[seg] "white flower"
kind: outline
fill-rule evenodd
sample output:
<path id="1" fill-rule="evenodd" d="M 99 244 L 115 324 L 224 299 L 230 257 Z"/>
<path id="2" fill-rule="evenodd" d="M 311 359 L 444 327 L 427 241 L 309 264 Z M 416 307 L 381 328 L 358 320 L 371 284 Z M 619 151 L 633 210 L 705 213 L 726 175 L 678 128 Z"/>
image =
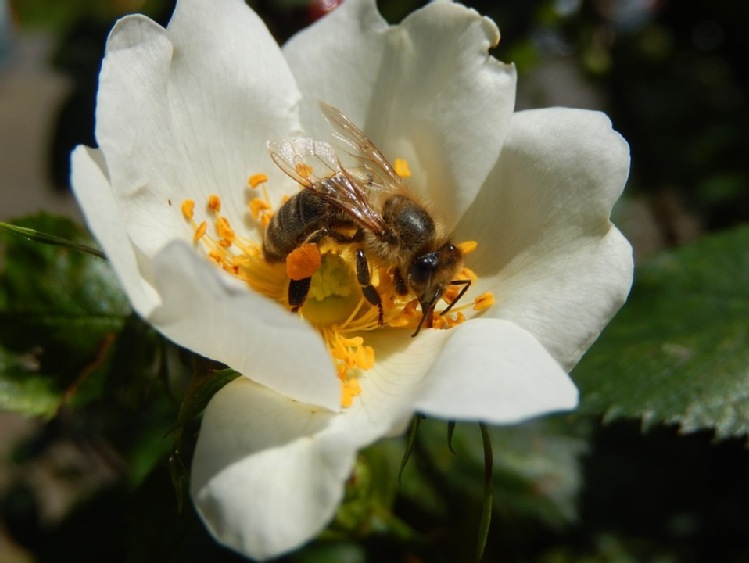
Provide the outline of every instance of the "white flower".
<path id="1" fill-rule="evenodd" d="M 245 554 L 262 559 L 293 549 L 317 534 L 335 513 L 358 450 L 382 436 L 401 431 L 414 411 L 449 419 L 505 424 L 577 405 L 577 392 L 567 374 L 626 298 L 632 279 L 631 247 L 609 220 L 610 210 L 622 191 L 630 165 L 627 145 L 601 113 L 562 108 L 514 113 L 515 69 L 487 55 L 500 36 L 493 22 L 460 5 L 436 1 L 391 28 L 379 16 L 373 0 L 351 0 L 279 49 L 258 17 L 239 0 L 180 0 L 167 30 L 138 14 L 120 20 L 110 35 L 101 74 L 96 117 L 98 149 L 78 147 L 73 154 L 73 184 L 90 226 L 107 253 L 137 312 L 171 340 L 231 367 L 245 375 L 223 388 L 207 406 L 194 460 L 191 491 L 200 515 L 217 540 Z M 439 211 L 456 242 L 476 241 L 479 247 L 465 261 L 478 277 L 465 300 L 490 291 L 497 303 L 449 330 L 426 329 L 412 339 L 408 330 L 387 327 L 365 333 L 366 347 L 354 344 L 352 350 L 374 352 L 374 367 L 354 374 L 361 391 L 342 409 L 340 387 L 327 341 L 304 320 L 208 260 L 205 240 L 192 242 L 201 218 L 208 218 L 211 245 L 223 236 L 212 225 L 223 216 L 248 248 L 258 248 L 264 227 L 248 213 L 248 176 L 264 172 L 270 203 L 276 207 L 298 188 L 270 161 L 265 142 L 301 132 L 314 139 L 330 139 L 330 129 L 317 108 L 319 99 L 337 107 L 374 140 L 389 159 L 405 158 L 413 172 L 408 185 Z M 220 196 L 221 211 L 204 207 L 213 193 Z M 198 203 L 192 214 L 181 208 L 187 199 Z M 224 257 L 246 256 L 233 245 Z"/>

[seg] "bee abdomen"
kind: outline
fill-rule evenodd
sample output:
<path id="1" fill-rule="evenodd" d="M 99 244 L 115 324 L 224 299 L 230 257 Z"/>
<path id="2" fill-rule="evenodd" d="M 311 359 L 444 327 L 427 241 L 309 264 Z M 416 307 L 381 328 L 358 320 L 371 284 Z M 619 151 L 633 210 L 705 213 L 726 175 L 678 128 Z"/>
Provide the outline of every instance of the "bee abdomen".
<path id="1" fill-rule="evenodd" d="M 264 258 L 269 262 L 283 262 L 292 251 L 304 242 L 315 232 L 323 228 L 330 214 L 329 204 L 313 191 L 306 189 L 291 197 L 287 202 L 283 204 L 273 216 L 267 228 L 263 244 L 263 250 Z"/>

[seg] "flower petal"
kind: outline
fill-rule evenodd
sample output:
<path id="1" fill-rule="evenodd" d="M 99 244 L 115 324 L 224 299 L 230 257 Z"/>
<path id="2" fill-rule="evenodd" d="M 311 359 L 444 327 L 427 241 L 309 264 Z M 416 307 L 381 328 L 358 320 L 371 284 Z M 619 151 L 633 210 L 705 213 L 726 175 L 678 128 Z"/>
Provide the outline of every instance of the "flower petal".
<path id="1" fill-rule="evenodd" d="M 567 370 L 571 369 L 625 300 L 632 283 L 632 247 L 609 221 L 611 209 L 622 191 L 628 174 L 629 156 L 627 143 L 614 131 L 606 115 L 596 112 L 556 108 L 516 113 L 513 118 L 510 132 L 497 165 L 473 205 L 462 219 L 456 231 L 457 238 L 477 240 L 480 247 L 467 261 L 480 278 L 474 292 L 493 291 L 497 302 L 484 315 L 508 320 L 530 331 Z"/>
<path id="2" fill-rule="evenodd" d="M 147 317 L 160 303 L 159 297 L 151 285 L 144 279 L 138 266 L 136 256 L 125 226 L 122 215 L 117 208 L 112 189 L 106 176 L 105 166 L 101 152 L 79 145 L 73 152 L 71 158 L 71 181 L 73 190 L 78 201 L 81 206 L 89 226 L 107 255 L 135 310 L 142 316 Z"/>
<path id="3" fill-rule="evenodd" d="M 409 187 L 426 198 L 444 217 L 447 230 L 451 229 L 471 202 L 498 157 L 513 110 L 516 77 L 514 67 L 499 62 L 487 53 L 499 40 L 499 32 L 492 21 L 463 6 L 447 2 L 435 2 L 413 13 L 398 26 L 388 27 L 377 12 L 374 0 L 349 0 L 325 18 L 292 38 L 283 50 L 306 98 L 302 102 L 302 121 L 306 131 L 316 137 L 327 138 L 330 132 L 315 104 L 321 100 L 336 106 L 369 135 L 389 159 L 406 158 L 412 171 Z"/>
<path id="4" fill-rule="evenodd" d="M 509 322 L 493 319 L 474 319 L 451 330 L 451 334 L 436 360 L 415 401 L 416 410 L 429 415 L 455 420 L 478 420 L 494 424 L 511 424 L 546 413 L 574 408 L 577 404 L 577 389 L 558 363 L 530 333 Z"/>
<path id="5" fill-rule="evenodd" d="M 245 221 L 250 228 L 256 226 L 247 220 L 247 178 L 251 173 L 262 172 L 281 178 L 266 151 L 266 141 L 298 129 L 297 107 L 299 92 L 282 55 L 261 20 L 239 0 L 221 0 L 209 3 L 192 0 L 180 0 L 167 31 L 143 16 L 129 16 L 117 22 L 110 36 L 102 68 L 97 106 L 97 139 L 105 156 L 116 196 L 125 209 L 126 221 L 133 241 L 149 257 L 174 238 L 189 238 L 191 230 L 181 217 L 179 203 L 189 196 L 201 205 L 210 193 L 223 196 L 222 211 L 237 225 Z"/>
<path id="6" fill-rule="evenodd" d="M 296 400 L 336 410 L 340 407 L 340 388 L 330 356 L 319 334 L 301 319 L 222 272 L 181 241 L 175 241 L 154 257 L 152 264 L 154 284 L 164 302 L 147 319 L 161 332 L 179 344 L 207 357 L 219 361 L 244 374 L 252 374 L 254 380 L 280 393 Z"/>
<path id="7" fill-rule="evenodd" d="M 191 491 L 198 511 L 211 532 L 218 540 L 251 557 L 263 559 L 294 549 L 317 534 L 330 521 L 343 497 L 345 481 L 352 470 L 357 449 L 377 438 L 377 431 L 361 432 L 347 424 L 350 417 L 325 411 L 289 400 L 245 379 L 237 379 L 216 394 L 206 410 L 193 461 Z"/>

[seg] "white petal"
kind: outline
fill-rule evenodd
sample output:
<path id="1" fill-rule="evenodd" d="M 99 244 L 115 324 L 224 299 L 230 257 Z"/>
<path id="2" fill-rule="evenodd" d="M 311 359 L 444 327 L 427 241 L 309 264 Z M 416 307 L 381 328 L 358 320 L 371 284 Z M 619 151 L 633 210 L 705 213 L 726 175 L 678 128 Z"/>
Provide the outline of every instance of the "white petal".
<path id="1" fill-rule="evenodd" d="M 373 0 L 350 0 L 322 20 L 296 36 L 283 48 L 305 97 L 302 107 L 302 120 L 306 131 L 317 137 L 328 137 L 330 129 L 324 122 L 316 105 L 319 99 L 336 106 L 369 135 L 389 159 L 406 158 L 413 174 L 409 181 L 409 187 L 426 198 L 443 216 L 449 230 L 472 200 L 498 157 L 513 110 L 516 77 L 514 67 L 503 64 L 488 55 L 488 49 L 499 41 L 499 33 L 492 21 L 458 4 L 435 2 L 413 13 L 398 26 L 388 27 L 378 14 Z"/>
<path id="2" fill-rule="evenodd" d="M 571 409 L 577 405 L 577 390 L 561 367 L 531 334 L 511 323 L 494 319 L 473 319 L 451 330 L 449 339 L 439 354 L 416 400 L 416 409 L 429 415 L 455 420 L 478 420 L 495 424 L 509 424 L 550 412 Z"/>
<path id="3" fill-rule="evenodd" d="M 191 230 L 181 216 L 179 206 L 183 199 L 191 197 L 200 207 L 210 193 L 222 195 L 222 212 L 237 226 L 255 227 L 247 218 L 246 203 L 251 196 L 246 181 L 251 173 L 264 172 L 281 178 L 267 154 L 266 141 L 298 129 L 296 110 L 299 94 L 287 64 L 261 20 L 239 0 L 222 0 L 210 3 L 180 0 L 168 31 L 143 16 L 129 16 L 117 22 L 110 36 L 101 72 L 97 111 L 97 139 L 104 153 L 116 194 L 124 208 L 132 239 L 149 257 L 174 237 L 188 239 Z"/>
<path id="4" fill-rule="evenodd" d="M 332 409 L 340 408 L 340 387 L 328 352 L 319 335 L 304 321 L 220 271 L 185 243 L 178 241 L 172 243 L 154 257 L 151 267 L 155 286 L 164 303 L 146 319 L 160 331 L 175 342 L 209 358 L 219 361 L 244 374 L 251 374 L 254 380 L 290 398 Z"/>
<path id="5" fill-rule="evenodd" d="M 241 377 L 228 385 L 214 396 L 205 413 L 193 463 L 191 490 L 197 509 L 211 532 L 218 540 L 251 557 L 263 559 L 294 549 L 314 536 L 328 524 L 343 496 L 345 483 L 353 467 L 356 451 L 383 433 L 386 423 L 380 419 L 368 418 L 362 409 L 335 414 L 286 399 Z"/>
<path id="6" fill-rule="evenodd" d="M 621 193 L 628 174 L 629 156 L 627 143 L 612 129 L 609 120 L 601 113 L 579 110 L 552 109 L 516 113 L 498 163 L 474 204 L 462 220 L 456 232 L 458 240 L 470 239 L 479 241 L 479 249 L 466 260 L 480 278 L 474 292 L 493 291 L 497 302 L 485 315 L 509 320 L 530 331 L 568 371 L 573 366 L 625 300 L 632 282 L 632 248 L 608 220 L 612 206 Z"/>
<path id="7" fill-rule="evenodd" d="M 112 189 L 106 176 L 102 155 L 99 151 L 82 146 L 78 146 L 71 155 L 71 181 L 73 190 L 86 218 L 89 227 L 98 240 L 124 288 L 135 310 L 142 316 L 147 317 L 160 302 L 159 297 L 153 288 L 143 277 L 137 262 L 134 248 L 128 236 L 121 212 L 117 208 Z"/>

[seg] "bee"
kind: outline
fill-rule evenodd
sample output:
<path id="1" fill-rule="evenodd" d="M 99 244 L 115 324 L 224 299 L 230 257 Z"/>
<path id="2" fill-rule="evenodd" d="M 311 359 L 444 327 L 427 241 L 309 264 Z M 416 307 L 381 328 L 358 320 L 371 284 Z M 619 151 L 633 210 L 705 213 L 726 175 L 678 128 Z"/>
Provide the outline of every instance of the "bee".
<path id="1" fill-rule="evenodd" d="M 455 279 L 463 263 L 463 253 L 441 230 L 439 224 L 425 207 L 409 194 L 402 179 L 374 143 L 340 111 L 330 105 L 320 102 L 321 111 L 334 130 L 334 136 L 346 145 L 345 153 L 354 158 L 358 166 L 346 168 L 342 165 L 335 149 L 328 143 L 299 136 L 268 143 L 269 155 L 281 169 L 304 188 L 281 206 L 268 225 L 263 244 L 264 258 L 270 262 L 282 262 L 296 248 L 307 242 L 318 242 L 327 236 L 342 244 L 356 244 L 356 275 L 364 298 L 379 310 L 379 323 L 383 325 L 383 308 L 380 296 L 371 282 L 369 260 L 392 268 L 396 291 L 405 297 L 411 290 L 418 300 L 421 308 L 421 318 L 412 336 L 416 336 L 425 325 L 429 328 L 436 305 L 448 286 L 463 286 L 457 296 L 441 314 L 448 312 L 470 287 L 470 280 Z M 310 278 L 302 280 L 291 280 L 288 291 L 289 303 L 295 312 L 303 304 L 310 287 Z"/>

